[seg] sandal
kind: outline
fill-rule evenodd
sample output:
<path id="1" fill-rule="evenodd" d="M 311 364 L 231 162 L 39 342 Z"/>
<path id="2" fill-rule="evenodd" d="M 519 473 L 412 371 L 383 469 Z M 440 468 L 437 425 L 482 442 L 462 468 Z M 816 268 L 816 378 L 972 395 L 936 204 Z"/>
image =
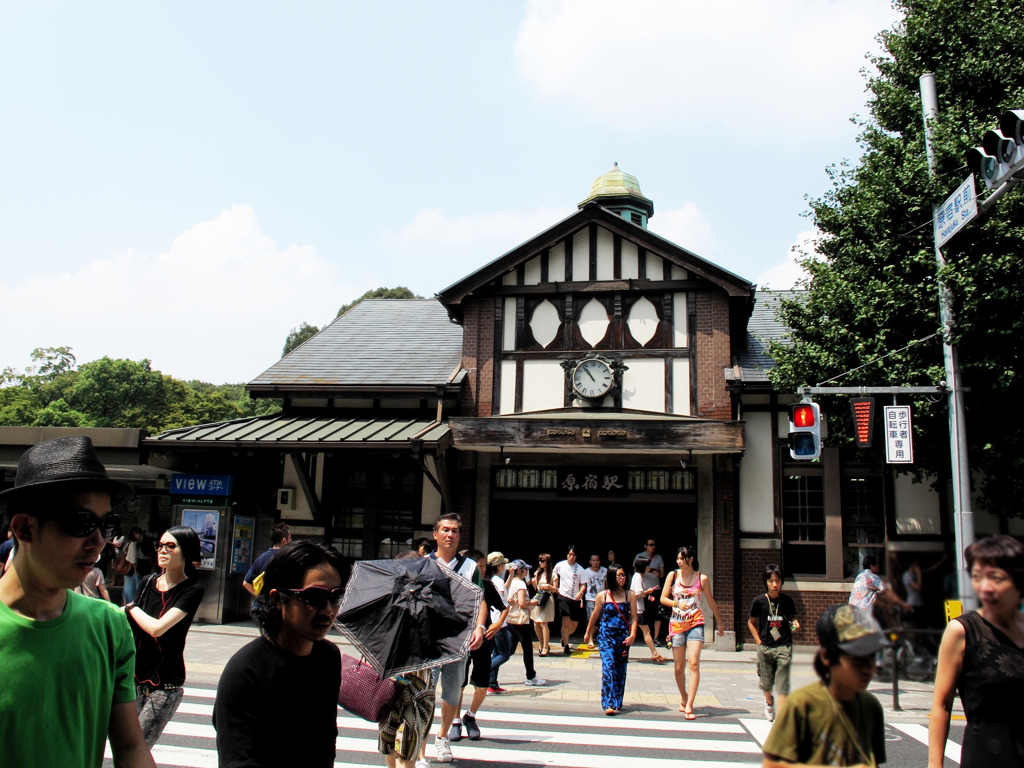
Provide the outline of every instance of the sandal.
<path id="1" fill-rule="evenodd" d="M 651 661 L 656 664 L 661 664 L 667 660 L 659 654 L 657 654 L 651 657 Z"/>
<path id="2" fill-rule="evenodd" d="M 607 708 L 604 713 L 608 716 L 614 716 L 619 711 L 613 708 Z"/>
<path id="3" fill-rule="evenodd" d="M 684 719 L 691 721 L 696 720 L 697 717 L 693 711 L 684 711 Z"/>
<path id="4" fill-rule="evenodd" d="M 538 655 L 541 657 L 545 657 L 549 655 L 549 650 L 545 649 L 545 650 L 540 651 Z"/>

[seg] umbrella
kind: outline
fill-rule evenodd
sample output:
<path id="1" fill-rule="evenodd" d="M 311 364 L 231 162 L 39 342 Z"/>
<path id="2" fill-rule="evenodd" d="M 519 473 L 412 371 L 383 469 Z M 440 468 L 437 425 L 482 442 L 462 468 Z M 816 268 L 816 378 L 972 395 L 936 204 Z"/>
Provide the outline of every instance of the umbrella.
<path id="1" fill-rule="evenodd" d="M 396 560 L 361 561 L 356 563 L 346 589 L 337 620 L 337 627 L 358 649 L 365 659 L 382 678 L 436 666 L 467 658 L 483 591 L 465 578 L 429 558 L 405 558 Z"/>

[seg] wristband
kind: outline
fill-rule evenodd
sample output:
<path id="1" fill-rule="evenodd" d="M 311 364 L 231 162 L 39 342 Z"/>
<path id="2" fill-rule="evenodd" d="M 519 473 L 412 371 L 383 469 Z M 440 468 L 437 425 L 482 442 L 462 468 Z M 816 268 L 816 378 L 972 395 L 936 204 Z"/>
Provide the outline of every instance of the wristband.
<path id="1" fill-rule="evenodd" d="M 485 633 L 487 629 L 486 625 L 479 624 L 478 623 L 477 628 L 485 631 Z"/>

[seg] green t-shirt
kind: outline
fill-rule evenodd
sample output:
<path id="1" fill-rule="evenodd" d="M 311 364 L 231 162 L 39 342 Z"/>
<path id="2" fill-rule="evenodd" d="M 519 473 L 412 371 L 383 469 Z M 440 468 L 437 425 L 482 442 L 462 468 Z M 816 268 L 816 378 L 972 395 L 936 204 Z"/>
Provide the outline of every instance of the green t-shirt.
<path id="1" fill-rule="evenodd" d="M 65 610 L 59 618 L 38 622 L 15 613 L 0 601 L 0 763 L 21 768 L 50 768 L 54 766 L 101 767 L 113 703 L 134 702 L 134 641 L 124 612 L 106 601 L 98 600 L 69 591 Z"/>
<path id="2" fill-rule="evenodd" d="M 834 707 L 827 687 L 820 681 L 799 689 L 787 697 L 763 746 L 764 753 L 788 762 L 822 766 L 851 766 L 867 762 L 861 754 L 861 750 L 870 758 L 873 753 L 876 764 L 885 763 L 884 723 L 882 706 L 874 696 L 860 691 L 852 702 L 843 703 L 836 701 Z M 837 715 L 837 709 L 845 714 L 845 724 Z M 862 749 L 858 750 L 853 734 L 857 735 Z"/>

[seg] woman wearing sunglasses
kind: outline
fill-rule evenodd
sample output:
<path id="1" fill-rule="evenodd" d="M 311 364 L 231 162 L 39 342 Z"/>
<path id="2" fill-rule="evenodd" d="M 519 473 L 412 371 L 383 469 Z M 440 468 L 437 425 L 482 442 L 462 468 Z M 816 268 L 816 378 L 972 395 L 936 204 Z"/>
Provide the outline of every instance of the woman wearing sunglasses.
<path id="1" fill-rule="evenodd" d="M 187 633 L 203 598 L 204 588 L 196 582 L 196 565 L 200 559 L 200 542 L 197 533 L 191 527 L 175 526 L 163 532 L 156 546 L 158 573 L 151 574 L 142 580 L 135 595 L 135 602 L 125 606 L 136 644 L 135 686 L 137 695 L 136 706 L 146 745 L 152 748 L 182 701 L 185 669 L 183 656 Z"/>
<path id="2" fill-rule="evenodd" d="M 240 649 L 227 663 L 219 682 L 213 714 L 220 767 L 275 767 L 289 765 L 330 768 L 334 765 L 338 690 L 340 678 L 340 654 L 336 645 L 325 638 L 336 617 L 342 598 L 342 558 L 336 550 L 305 540 L 282 546 L 267 565 L 259 593 L 253 602 L 253 615 L 262 636 Z"/>

